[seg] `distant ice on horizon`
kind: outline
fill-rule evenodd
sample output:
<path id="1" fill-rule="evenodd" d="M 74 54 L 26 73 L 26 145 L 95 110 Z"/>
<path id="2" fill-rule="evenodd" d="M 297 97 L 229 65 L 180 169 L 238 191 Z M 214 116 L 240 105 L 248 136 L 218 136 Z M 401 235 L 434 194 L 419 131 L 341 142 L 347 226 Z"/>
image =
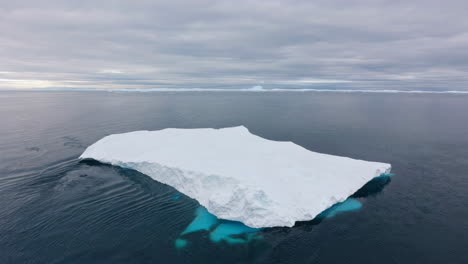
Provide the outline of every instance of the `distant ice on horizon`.
<path id="1" fill-rule="evenodd" d="M 151 88 L 129 89 L 106 89 L 103 91 L 114 92 L 322 92 L 349 93 L 382 93 L 391 94 L 395 93 L 418 94 L 468 94 L 468 91 L 454 90 L 406 90 L 384 89 L 328 89 L 306 88 L 265 88 L 261 86 L 254 86 L 250 88 Z"/>
<path id="2" fill-rule="evenodd" d="M 394 94 L 398 93 L 409 94 L 468 94 L 468 90 L 416 90 L 394 89 L 365 89 L 343 88 L 314 88 L 294 87 L 280 88 L 276 86 L 272 87 L 265 87 L 261 85 L 257 85 L 247 88 L 202 88 L 194 87 L 190 88 L 172 87 L 144 88 L 87 88 L 57 87 L 21 89 L 0 89 L 0 91 L 65 91 L 88 92 L 101 92 L 124 93 L 146 93 L 169 92 L 179 93 L 180 92 L 227 92 L 231 93 L 242 92 L 251 92 L 260 93 L 264 92 L 268 93 L 279 92 L 307 92 L 330 93 L 373 93 Z"/>

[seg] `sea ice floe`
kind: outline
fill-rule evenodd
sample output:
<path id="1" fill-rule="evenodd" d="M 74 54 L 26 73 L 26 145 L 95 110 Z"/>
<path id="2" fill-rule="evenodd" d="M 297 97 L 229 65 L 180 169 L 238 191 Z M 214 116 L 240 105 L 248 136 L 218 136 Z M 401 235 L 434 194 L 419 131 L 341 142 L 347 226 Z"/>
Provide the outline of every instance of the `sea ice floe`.
<path id="1" fill-rule="evenodd" d="M 306 221 L 314 219 L 320 213 L 333 205 L 344 201 L 369 181 L 378 176 L 390 172 L 391 164 L 365 161 L 313 152 L 291 142 L 283 142 L 268 140 L 250 133 L 244 126 L 220 129 L 176 129 L 172 128 L 155 131 L 139 131 L 107 136 L 87 148 L 80 158 L 97 160 L 101 162 L 134 169 L 176 189 L 180 192 L 196 200 L 210 212 L 221 219 L 238 221 L 255 228 L 281 226 L 293 226 L 296 221 Z"/>

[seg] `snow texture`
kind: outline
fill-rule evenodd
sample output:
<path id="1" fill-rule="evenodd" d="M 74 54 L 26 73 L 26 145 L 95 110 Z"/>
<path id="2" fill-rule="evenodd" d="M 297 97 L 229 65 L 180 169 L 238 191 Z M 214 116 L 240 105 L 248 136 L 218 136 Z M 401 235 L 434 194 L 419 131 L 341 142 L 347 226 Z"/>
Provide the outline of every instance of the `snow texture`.
<path id="1" fill-rule="evenodd" d="M 391 164 L 365 161 L 313 152 L 291 142 L 281 142 L 268 140 L 252 134 L 244 126 L 219 129 L 204 128 L 200 129 L 177 129 L 171 128 L 155 131 L 138 131 L 107 136 L 87 148 L 80 158 L 97 160 L 103 163 L 134 169 L 176 189 L 182 193 L 196 200 L 210 212 L 219 218 L 241 222 L 251 227 L 293 226 L 296 221 L 310 221 L 323 211 L 337 203 L 342 202 L 373 178 L 390 172 Z"/>

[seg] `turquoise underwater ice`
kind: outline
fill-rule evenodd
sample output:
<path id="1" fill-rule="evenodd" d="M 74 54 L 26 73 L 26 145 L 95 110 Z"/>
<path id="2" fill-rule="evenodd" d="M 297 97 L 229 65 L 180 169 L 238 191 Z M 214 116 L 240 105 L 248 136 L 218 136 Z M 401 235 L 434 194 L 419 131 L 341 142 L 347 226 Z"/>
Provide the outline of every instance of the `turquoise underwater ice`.
<path id="1" fill-rule="evenodd" d="M 226 241 L 227 243 L 232 244 L 246 243 L 255 238 L 255 233 L 261 229 L 256 228 L 252 228 L 245 225 L 239 222 L 231 221 L 222 221 L 222 223 L 217 226 L 210 234 L 210 240 L 217 243 L 222 241 Z M 241 235 L 246 233 L 246 237 L 244 238 L 235 237 L 235 235 Z"/>
<path id="2" fill-rule="evenodd" d="M 338 214 L 345 212 L 356 211 L 362 208 L 362 203 L 358 200 L 354 198 L 348 198 L 348 199 L 340 203 L 338 203 L 334 205 L 328 209 L 324 211 L 317 216 L 319 218 L 330 218 L 335 216 Z"/>
<path id="3" fill-rule="evenodd" d="M 180 235 L 180 236 L 175 242 L 176 248 L 180 249 L 185 247 L 190 243 L 184 236 L 188 234 L 200 231 L 206 231 L 210 232 L 209 237 L 212 242 L 217 243 L 225 242 L 229 244 L 238 244 L 247 243 L 254 239 L 258 239 L 257 232 L 261 229 L 249 227 L 240 222 L 224 220 L 221 220 L 212 214 L 208 212 L 206 208 L 201 206 L 196 209 L 194 219 Z"/>
<path id="4" fill-rule="evenodd" d="M 195 213 L 196 217 L 195 218 L 186 228 L 181 234 L 182 235 L 202 230 L 207 230 L 207 231 L 211 229 L 211 227 L 218 223 L 218 218 L 212 214 L 208 212 L 206 208 L 205 208 L 201 206 L 196 209 Z"/>
<path id="5" fill-rule="evenodd" d="M 186 247 L 188 245 L 188 241 L 185 239 L 177 238 L 179 239 L 176 239 L 175 243 L 175 247 L 179 249 Z"/>

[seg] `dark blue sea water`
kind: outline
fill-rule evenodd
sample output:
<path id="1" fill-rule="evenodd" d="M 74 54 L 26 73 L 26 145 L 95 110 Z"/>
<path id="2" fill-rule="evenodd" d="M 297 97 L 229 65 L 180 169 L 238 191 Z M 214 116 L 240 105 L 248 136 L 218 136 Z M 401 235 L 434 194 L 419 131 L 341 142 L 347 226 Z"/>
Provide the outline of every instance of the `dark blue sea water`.
<path id="1" fill-rule="evenodd" d="M 46 92 L 0 92 L 0 263 L 468 263 L 468 95 L 435 94 L 302 93 L 195 92 L 177 93 Z M 242 233 L 236 235 L 232 225 L 224 225 L 220 228 L 183 234 L 200 210 L 197 202 L 137 172 L 92 162 L 80 162 L 76 159 L 86 147 L 106 135 L 137 130 L 153 130 L 171 127 L 185 128 L 238 126 L 243 124 L 253 133 L 269 139 L 292 141 L 310 150 L 362 159 L 392 163 L 394 176 L 376 183 L 357 193 L 349 205 L 353 210 L 298 224 L 292 228 L 273 228 L 256 231 L 253 235 Z M 225 233 L 231 234 L 232 241 L 222 239 Z"/>

